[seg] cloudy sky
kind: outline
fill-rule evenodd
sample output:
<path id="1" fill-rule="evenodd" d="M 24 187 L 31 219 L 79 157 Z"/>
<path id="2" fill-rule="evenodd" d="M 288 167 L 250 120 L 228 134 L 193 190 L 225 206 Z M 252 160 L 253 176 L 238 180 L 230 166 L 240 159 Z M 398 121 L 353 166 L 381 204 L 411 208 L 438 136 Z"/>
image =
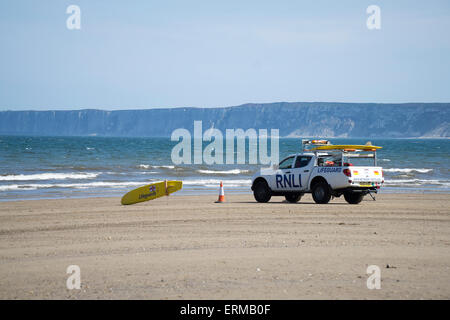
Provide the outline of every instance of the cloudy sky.
<path id="1" fill-rule="evenodd" d="M 217 1 L 205 0 L 173 1 L 39 0 L 1 0 L 0 5 L 0 110 L 97 108 L 110 110 L 161 107 L 212 107 L 237 105 L 249 102 L 309 101 L 367 102 L 450 102 L 450 1 L 383 1 L 377 0 L 331 1 L 241 1 Z M 65 24 L 69 16 L 65 11 L 69 5 L 77 5 L 81 10 L 81 30 L 69 30 Z M 378 5 L 381 10 L 381 30 L 369 30 L 365 22 L 370 15 L 365 12 L 369 5 Z"/>

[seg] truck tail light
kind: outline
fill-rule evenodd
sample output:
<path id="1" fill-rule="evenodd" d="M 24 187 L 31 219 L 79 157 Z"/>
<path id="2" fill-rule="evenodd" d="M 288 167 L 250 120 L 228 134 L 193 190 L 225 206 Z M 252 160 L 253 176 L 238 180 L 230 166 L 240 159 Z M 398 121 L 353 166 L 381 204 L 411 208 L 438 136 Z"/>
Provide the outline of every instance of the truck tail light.
<path id="1" fill-rule="evenodd" d="M 351 177 L 351 173 L 350 169 L 347 168 L 342 171 L 346 176 Z"/>

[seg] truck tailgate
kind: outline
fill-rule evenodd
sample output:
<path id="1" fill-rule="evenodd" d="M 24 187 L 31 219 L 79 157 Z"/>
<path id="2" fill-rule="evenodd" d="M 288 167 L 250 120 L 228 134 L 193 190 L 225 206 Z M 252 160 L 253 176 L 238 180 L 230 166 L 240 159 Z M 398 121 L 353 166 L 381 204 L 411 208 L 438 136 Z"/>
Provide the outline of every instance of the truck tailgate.
<path id="1" fill-rule="evenodd" d="M 367 182 L 367 183 L 372 182 L 376 182 L 380 183 L 383 179 L 382 167 L 373 167 L 351 166 L 347 168 L 350 169 L 351 173 L 351 177 L 354 182 L 358 182 L 362 183 Z"/>

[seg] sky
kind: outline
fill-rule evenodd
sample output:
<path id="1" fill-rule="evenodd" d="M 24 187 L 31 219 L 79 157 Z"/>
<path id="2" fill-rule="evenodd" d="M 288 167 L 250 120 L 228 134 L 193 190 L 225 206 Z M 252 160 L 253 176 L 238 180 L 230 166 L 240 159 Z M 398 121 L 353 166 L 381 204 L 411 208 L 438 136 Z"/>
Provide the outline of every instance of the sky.
<path id="1" fill-rule="evenodd" d="M 234 0 L 221 1 L 205 0 L 164 1 L 50 0 L 1 0 L 0 5 L 0 110 L 54 110 L 94 108 L 110 110 L 164 107 L 222 107 L 247 103 L 324 101 L 329 102 L 366 102 L 389 103 L 424 102 L 450 102 L 450 0 L 415 1 L 345 0 L 340 1 Z M 69 5 L 77 5 L 81 11 L 81 29 L 69 30 L 65 24 L 69 16 L 66 12 Z M 366 22 L 370 15 L 365 11 L 370 4 L 380 7 L 381 29 L 368 30 Z"/>

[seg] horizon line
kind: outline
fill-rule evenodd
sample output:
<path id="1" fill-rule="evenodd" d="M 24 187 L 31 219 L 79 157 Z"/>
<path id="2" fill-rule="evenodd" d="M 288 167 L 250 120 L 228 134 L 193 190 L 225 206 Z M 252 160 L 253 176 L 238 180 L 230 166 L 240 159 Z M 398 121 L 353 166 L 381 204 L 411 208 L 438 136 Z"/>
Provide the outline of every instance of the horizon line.
<path id="1" fill-rule="evenodd" d="M 80 107 L 80 109 L 75 108 L 71 109 L 48 109 L 44 110 L 34 109 L 23 109 L 17 110 L 0 108 L 0 112 L 31 112 L 29 111 L 38 112 L 61 111 L 84 111 L 91 110 L 112 112 L 115 111 L 135 111 L 150 110 L 173 109 L 223 109 L 239 107 L 251 105 L 262 105 L 279 104 L 283 103 L 288 104 L 295 104 L 299 103 L 312 104 L 326 103 L 333 104 L 357 104 L 380 105 L 395 105 L 418 104 L 436 104 L 441 105 L 450 104 L 450 102 L 400 102 L 396 103 L 384 102 L 347 102 L 325 101 L 278 101 L 274 102 L 249 102 L 238 105 L 226 106 L 206 107 L 188 106 L 158 107 L 160 106 L 150 107 L 139 107 L 132 109 L 104 109 L 96 107 Z"/>

